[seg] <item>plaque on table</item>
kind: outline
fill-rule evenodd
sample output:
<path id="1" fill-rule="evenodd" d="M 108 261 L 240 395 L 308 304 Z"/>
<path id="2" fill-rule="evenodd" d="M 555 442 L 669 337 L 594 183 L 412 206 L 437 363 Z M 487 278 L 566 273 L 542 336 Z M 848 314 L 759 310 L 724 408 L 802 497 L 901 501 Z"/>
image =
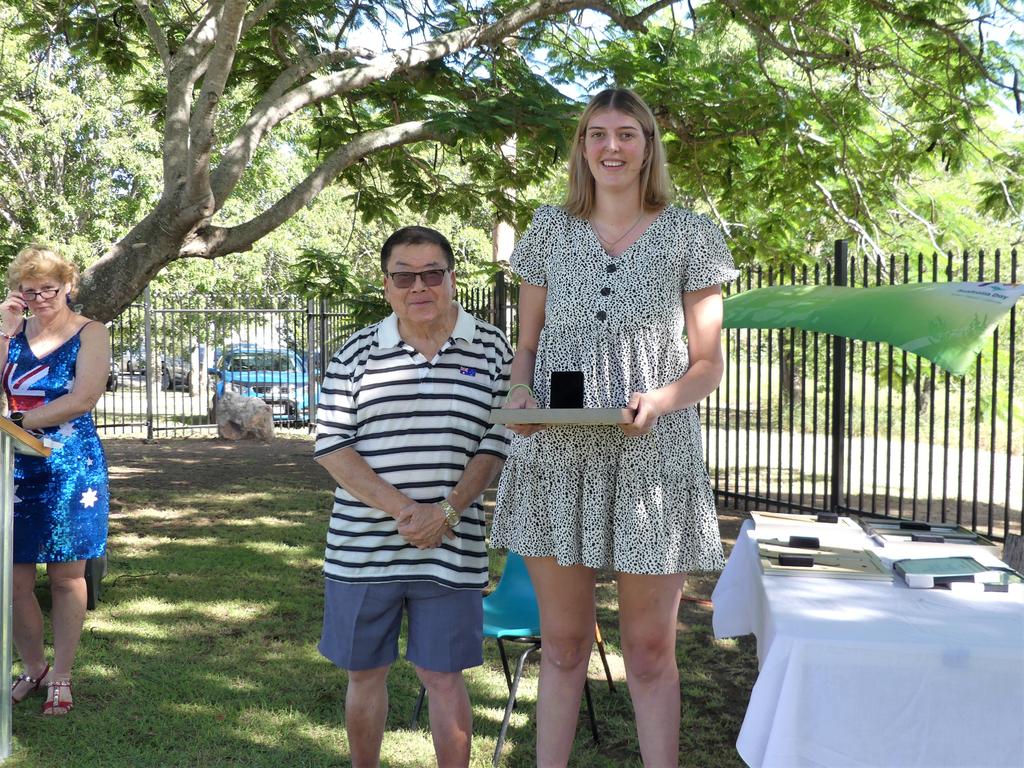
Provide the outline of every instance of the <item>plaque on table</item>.
<path id="1" fill-rule="evenodd" d="M 872 551 L 868 550 L 825 546 L 812 547 L 808 541 L 802 546 L 795 546 L 788 540 L 758 541 L 759 560 L 764 575 L 807 576 L 829 578 L 892 581 L 892 574 Z"/>
<path id="2" fill-rule="evenodd" d="M 869 520 L 862 517 L 859 522 L 865 531 L 882 547 L 893 544 L 951 544 L 980 546 L 998 556 L 999 552 L 998 546 L 980 534 L 955 523 L 932 523 L 909 520 Z"/>
<path id="3" fill-rule="evenodd" d="M 491 422 L 497 424 L 583 425 L 615 425 L 633 423 L 634 411 L 627 408 L 538 408 L 514 409 L 498 408 L 491 411 Z"/>
<path id="4" fill-rule="evenodd" d="M 893 561 L 893 571 L 905 581 L 910 588 L 926 588 L 948 587 L 959 583 L 982 584 L 991 584 L 995 586 L 1008 586 L 1012 584 L 1020 584 L 1024 579 L 1021 575 L 1009 567 L 985 565 L 968 556 L 950 556 L 931 558 L 907 558 Z"/>
<path id="5" fill-rule="evenodd" d="M 850 517 L 827 513 L 810 513 L 806 514 L 759 511 L 755 511 L 750 513 L 756 527 L 783 526 L 806 526 L 820 527 L 824 530 L 829 528 L 836 529 L 860 529 L 858 523 Z"/>

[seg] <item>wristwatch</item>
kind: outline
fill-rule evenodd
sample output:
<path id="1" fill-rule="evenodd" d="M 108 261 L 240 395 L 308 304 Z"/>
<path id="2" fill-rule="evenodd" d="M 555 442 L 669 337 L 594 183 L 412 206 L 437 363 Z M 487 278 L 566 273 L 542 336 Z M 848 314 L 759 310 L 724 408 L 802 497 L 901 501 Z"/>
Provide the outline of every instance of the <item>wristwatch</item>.
<path id="1" fill-rule="evenodd" d="M 445 499 L 439 502 L 438 505 L 444 513 L 445 521 L 450 529 L 454 530 L 460 521 L 461 517 L 460 513 Z"/>
<path id="2" fill-rule="evenodd" d="M 24 412 L 20 411 L 11 411 L 9 418 L 14 424 L 20 428 L 23 428 Z"/>

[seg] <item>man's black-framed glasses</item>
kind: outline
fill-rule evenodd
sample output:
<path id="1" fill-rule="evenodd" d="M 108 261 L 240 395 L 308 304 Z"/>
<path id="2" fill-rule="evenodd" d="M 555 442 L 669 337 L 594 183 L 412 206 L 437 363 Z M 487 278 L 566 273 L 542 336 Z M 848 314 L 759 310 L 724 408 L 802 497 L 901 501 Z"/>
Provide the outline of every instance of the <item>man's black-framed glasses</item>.
<path id="1" fill-rule="evenodd" d="M 59 293 L 61 289 L 59 286 L 55 288 L 45 288 L 39 291 L 29 290 L 22 290 L 21 293 L 23 298 L 27 301 L 34 301 L 37 299 L 47 300 L 53 298 Z"/>
<path id="2" fill-rule="evenodd" d="M 412 287 L 415 283 L 417 276 L 421 278 L 425 286 L 430 287 L 438 287 L 442 282 L 446 273 L 450 271 L 448 267 L 440 269 L 433 269 L 416 272 L 403 271 L 387 273 L 396 288 L 404 289 Z"/>

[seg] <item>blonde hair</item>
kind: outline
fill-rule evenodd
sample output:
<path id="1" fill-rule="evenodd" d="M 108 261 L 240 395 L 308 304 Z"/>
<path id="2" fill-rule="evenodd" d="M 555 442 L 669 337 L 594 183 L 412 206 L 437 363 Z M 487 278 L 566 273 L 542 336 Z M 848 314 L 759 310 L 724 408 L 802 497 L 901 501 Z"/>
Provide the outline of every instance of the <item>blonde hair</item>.
<path id="1" fill-rule="evenodd" d="M 623 113 L 637 120 L 645 136 L 645 156 L 640 178 L 641 206 L 648 210 L 663 208 L 672 199 L 672 186 L 666 168 L 665 153 L 656 121 L 648 105 L 635 93 L 628 89 L 606 89 L 593 97 L 579 119 L 573 139 L 568 166 L 568 193 L 562 208 L 571 215 L 586 218 L 591 214 L 595 203 L 595 181 L 585 157 L 585 140 L 587 127 L 594 114 L 603 110 L 612 109 Z"/>
<path id="2" fill-rule="evenodd" d="M 72 294 L 78 285 L 78 271 L 75 265 L 68 261 L 55 250 L 40 244 L 33 244 L 20 251 L 8 267 L 7 274 L 8 288 L 17 290 L 22 282 L 27 279 L 42 280 L 51 278 L 70 286 Z"/>

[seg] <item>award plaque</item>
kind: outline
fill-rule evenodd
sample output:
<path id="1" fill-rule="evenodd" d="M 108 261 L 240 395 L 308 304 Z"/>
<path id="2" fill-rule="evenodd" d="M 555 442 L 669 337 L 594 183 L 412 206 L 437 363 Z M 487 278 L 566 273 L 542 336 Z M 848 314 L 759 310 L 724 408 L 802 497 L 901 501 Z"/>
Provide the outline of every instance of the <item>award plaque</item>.
<path id="1" fill-rule="evenodd" d="M 769 575 L 798 575 L 829 578 L 892 581 L 892 574 L 872 551 L 822 546 L 810 546 L 817 542 L 763 541 L 758 543 L 759 557 L 763 574 Z"/>
<path id="2" fill-rule="evenodd" d="M 549 399 L 551 407 L 545 408 L 515 409 L 501 408 L 491 410 L 491 422 L 497 424 L 594 425 L 616 425 L 632 423 L 635 417 L 635 410 L 627 408 L 584 408 L 584 374 L 579 371 L 552 371 L 550 375 Z"/>
<path id="3" fill-rule="evenodd" d="M 634 411 L 627 408 L 538 408 L 514 409 L 498 408 L 491 411 L 490 417 L 492 423 L 499 424 L 591 425 L 607 425 L 630 424 L 634 418 Z"/>

